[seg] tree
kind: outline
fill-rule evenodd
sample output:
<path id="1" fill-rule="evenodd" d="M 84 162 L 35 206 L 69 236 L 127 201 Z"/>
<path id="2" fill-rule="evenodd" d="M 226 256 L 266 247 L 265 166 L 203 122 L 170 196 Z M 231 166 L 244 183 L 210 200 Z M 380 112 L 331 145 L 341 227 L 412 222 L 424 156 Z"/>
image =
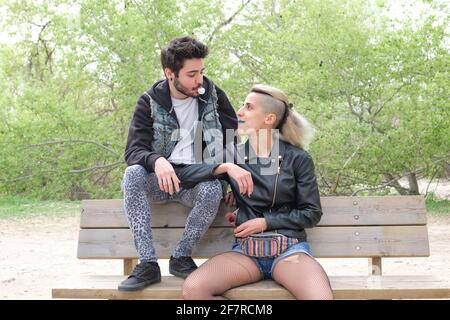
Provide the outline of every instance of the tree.
<path id="1" fill-rule="evenodd" d="M 0 83 L 5 92 L 0 97 L 0 193 L 19 194 L 44 198 L 85 197 L 120 197 L 120 181 L 124 169 L 123 154 L 128 125 L 137 99 L 153 82 L 163 77 L 158 55 L 161 47 L 175 36 L 190 34 L 207 43 L 210 48 L 206 73 L 226 91 L 235 107 L 240 106 L 253 83 L 266 83 L 285 90 L 299 112 L 312 121 L 316 128 L 316 138 L 311 147 L 323 194 L 349 194 L 380 189 L 385 193 L 391 186 L 401 194 L 417 192 L 417 176 L 439 177 L 449 159 L 449 90 L 448 5 L 444 2 L 424 2 L 424 17 L 418 22 L 408 20 L 394 21 L 382 14 L 390 4 L 382 1 L 330 0 L 320 1 L 244 0 L 225 7 L 221 1 L 142 1 L 52 0 L 39 5 L 32 2 L 7 0 L 2 6 L 8 10 L 1 29 L 16 29 L 21 32 L 21 41 L 0 48 Z M 400 177 L 407 177 L 410 182 L 407 186 L 399 184 Z"/>

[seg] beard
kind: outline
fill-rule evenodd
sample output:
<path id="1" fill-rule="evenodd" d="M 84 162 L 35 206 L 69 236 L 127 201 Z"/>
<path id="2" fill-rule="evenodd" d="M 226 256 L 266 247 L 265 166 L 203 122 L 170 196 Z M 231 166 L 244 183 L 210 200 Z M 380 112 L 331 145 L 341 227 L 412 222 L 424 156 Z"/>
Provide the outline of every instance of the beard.
<path id="1" fill-rule="evenodd" d="M 175 76 L 174 79 L 174 87 L 181 93 L 189 97 L 196 97 L 199 95 L 197 91 L 198 88 L 197 88 L 192 91 L 191 91 L 184 86 L 179 82 L 178 77 Z"/>

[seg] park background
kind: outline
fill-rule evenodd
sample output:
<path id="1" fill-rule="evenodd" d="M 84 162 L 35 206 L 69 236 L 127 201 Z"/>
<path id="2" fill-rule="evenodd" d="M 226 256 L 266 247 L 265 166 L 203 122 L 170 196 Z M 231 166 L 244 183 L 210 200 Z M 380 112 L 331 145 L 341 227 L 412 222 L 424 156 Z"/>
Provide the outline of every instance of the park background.
<path id="1" fill-rule="evenodd" d="M 120 184 L 125 166 L 123 155 L 129 125 L 138 97 L 163 75 L 159 58 L 160 49 L 173 37 L 190 34 L 209 45 L 210 53 L 206 61 L 206 75 L 226 91 L 236 111 L 254 83 L 265 83 L 283 89 L 289 96 L 296 110 L 310 120 L 315 128 L 315 137 L 309 149 L 315 163 L 321 195 L 394 195 L 423 194 L 432 225 L 430 231 L 433 261 L 425 266 L 429 272 L 448 274 L 450 259 L 449 235 L 450 231 L 450 106 L 449 102 L 450 74 L 449 1 L 330 0 L 318 1 L 253 0 L 229 1 L 207 0 L 175 1 L 23 0 L 0 0 L 0 196 L 1 298 L 49 298 L 52 281 L 71 273 L 90 272 L 92 268 L 109 268 L 104 262 L 76 262 L 76 240 L 81 199 L 121 198 Z M 327 272 L 344 268 L 329 265 Z M 404 270 L 404 259 L 396 263 Z"/>

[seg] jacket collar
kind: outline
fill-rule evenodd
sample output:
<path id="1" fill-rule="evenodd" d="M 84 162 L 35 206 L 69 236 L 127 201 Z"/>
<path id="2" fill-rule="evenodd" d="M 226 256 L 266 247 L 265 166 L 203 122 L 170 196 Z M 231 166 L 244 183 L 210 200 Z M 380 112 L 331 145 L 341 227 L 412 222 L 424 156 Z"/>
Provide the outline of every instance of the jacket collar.
<path id="1" fill-rule="evenodd" d="M 236 160 L 242 162 L 257 163 L 257 158 L 256 153 L 250 144 L 248 138 L 245 143 L 237 145 Z M 269 156 L 270 159 L 275 159 L 279 156 L 284 157 L 286 150 L 286 142 L 278 138 L 274 137 L 273 141 L 274 141 L 271 152 Z"/>

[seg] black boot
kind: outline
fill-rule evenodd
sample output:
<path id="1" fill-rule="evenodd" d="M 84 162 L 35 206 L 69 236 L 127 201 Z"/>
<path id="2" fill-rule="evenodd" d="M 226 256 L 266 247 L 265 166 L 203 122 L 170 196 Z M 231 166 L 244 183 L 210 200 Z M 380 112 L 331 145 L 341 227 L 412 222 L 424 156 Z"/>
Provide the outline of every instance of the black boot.
<path id="1" fill-rule="evenodd" d="M 169 266 L 169 271 L 171 274 L 185 279 L 191 273 L 197 269 L 197 266 L 191 257 L 183 257 L 175 258 L 172 256 L 170 257 Z"/>
<path id="2" fill-rule="evenodd" d="M 118 291 L 134 291 L 141 290 L 150 285 L 161 281 L 161 274 L 159 266 L 157 262 L 141 262 L 135 267 L 131 275 L 125 280 L 120 283 L 118 287 Z"/>

